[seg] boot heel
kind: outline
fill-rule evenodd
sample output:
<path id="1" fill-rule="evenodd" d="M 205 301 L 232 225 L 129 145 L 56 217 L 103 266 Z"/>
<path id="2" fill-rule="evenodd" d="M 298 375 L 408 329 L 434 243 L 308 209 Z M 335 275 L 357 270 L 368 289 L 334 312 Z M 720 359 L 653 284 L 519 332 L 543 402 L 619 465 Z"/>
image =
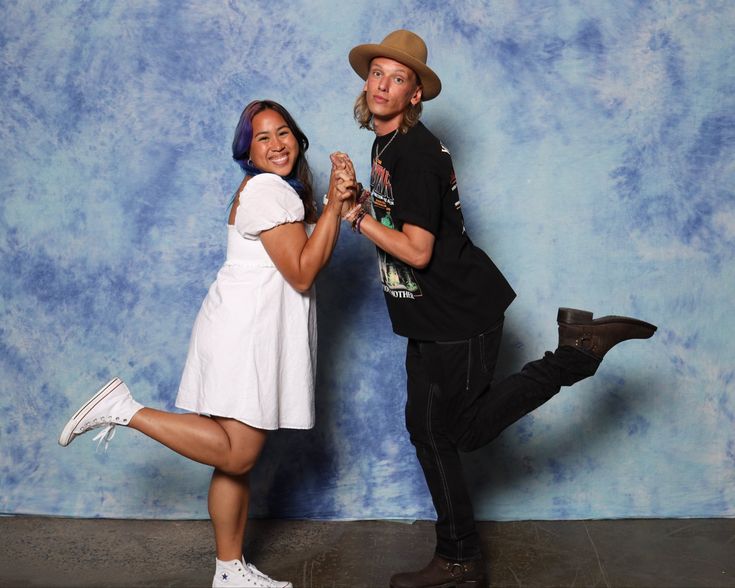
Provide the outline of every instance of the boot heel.
<path id="1" fill-rule="evenodd" d="M 558 308 L 557 321 L 559 323 L 571 324 L 588 323 L 593 320 L 593 312 L 569 308 Z"/>

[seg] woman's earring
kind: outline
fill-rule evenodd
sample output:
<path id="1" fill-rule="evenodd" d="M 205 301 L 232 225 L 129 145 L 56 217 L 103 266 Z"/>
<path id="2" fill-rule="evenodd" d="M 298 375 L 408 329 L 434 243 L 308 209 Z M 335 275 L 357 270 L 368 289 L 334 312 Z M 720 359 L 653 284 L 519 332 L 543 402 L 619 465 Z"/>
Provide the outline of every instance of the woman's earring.
<path id="1" fill-rule="evenodd" d="M 247 163 L 250 167 L 254 167 L 253 163 L 251 159 L 248 159 Z"/>

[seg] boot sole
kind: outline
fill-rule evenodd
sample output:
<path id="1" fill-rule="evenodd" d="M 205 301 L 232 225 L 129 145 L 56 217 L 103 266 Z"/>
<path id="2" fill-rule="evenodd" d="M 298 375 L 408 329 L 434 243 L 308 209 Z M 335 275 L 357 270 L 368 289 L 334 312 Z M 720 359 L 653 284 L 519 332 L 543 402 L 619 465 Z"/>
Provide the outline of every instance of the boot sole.
<path id="1" fill-rule="evenodd" d="M 569 308 L 558 308 L 557 321 L 560 324 L 577 325 L 601 325 L 615 323 L 621 323 L 640 327 L 638 338 L 648 338 L 652 336 L 658 328 L 654 325 L 649 323 L 635 318 L 620 316 L 605 316 L 597 319 L 593 319 L 593 312 Z"/>
<path id="2" fill-rule="evenodd" d="M 121 379 L 116 377 L 111 380 L 106 384 L 81 407 L 67 423 L 60 436 L 58 443 L 63 447 L 67 446 L 74 438 L 73 431 L 89 412 L 103 399 L 110 393 L 123 383 Z"/>

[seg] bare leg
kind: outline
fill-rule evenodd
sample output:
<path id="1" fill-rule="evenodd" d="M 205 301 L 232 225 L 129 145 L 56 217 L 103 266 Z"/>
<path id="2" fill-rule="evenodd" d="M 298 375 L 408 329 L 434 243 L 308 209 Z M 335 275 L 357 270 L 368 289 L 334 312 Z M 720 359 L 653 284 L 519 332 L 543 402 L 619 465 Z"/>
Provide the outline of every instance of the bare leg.
<path id="1" fill-rule="evenodd" d="M 213 472 L 209 490 L 208 502 L 209 512 L 214 530 L 217 558 L 223 561 L 229 561 L 241 558 L 247 519 L 250 492 L 249 483 L 249 474 L 233 476 L 216 469 Z"/>
<path id="2" fill-rule="evenodd" d="M 126 385 L 118 378 L 114 378 L 104 386 L 82 406 L 66 424 L 59 438 L 59 445 L 66 446 L 78 436 L 92 429 L 107 426 L 102 434 L 106 436 L 118 425 L 134 428 L 185 457 L 215 467 L 211 482 L 208 505 L 214 528 L 218 558 L 224 561 L 239 560 L 241 556 L 250 496 L 249 473 L 260 456 L 268 431 L 253 427 L 234 419 L 221 417 L 206 417 L 194 414 L 171 413 L 144 407 L 133 399 Z M 245 575 L 241 565 L 234 572 Z"/>
<path id="3" fill-rule="evenodd" d="M 210 465 L 230 474 L 244 474 L 252 468 L 262 447 L 267 432 L 249 426 L 236 420 L 217 417 L 208 417 L 192 414 L 171 413 L 149 408 L 142 408 L 132 418 L 128 426 L 141 432 L 187 458 L 205 464 Z"/>
<path id="4" fill-rule="evenodd" d="M 234 475 L 215 469 L 211 480 L 208 501 L 209 513 L 214 528 L 217 556 L 220 560 L 228 561 L 241 558 L 247 519 L 250 494 L 249 473 Z M 238 441 L 238 445 L 245 446 L 248 461 L 254 465 L 263 447 L 266 436 L 264 431 L 252 428 L 235 421 L 224 419 L 216 419 L 223 421 L 222 426 Z"/>

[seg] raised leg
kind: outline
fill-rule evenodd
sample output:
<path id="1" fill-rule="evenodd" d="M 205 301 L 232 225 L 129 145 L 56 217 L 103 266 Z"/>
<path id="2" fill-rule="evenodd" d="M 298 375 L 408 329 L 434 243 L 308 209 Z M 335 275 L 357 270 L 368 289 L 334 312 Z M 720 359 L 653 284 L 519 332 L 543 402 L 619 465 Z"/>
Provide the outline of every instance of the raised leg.
<path id="1" fill-rule="evenodd" d="M 253 466 L 262 448 L 266 432 L 247 425 L 236 420 L 216 417 L 211 418 L 193 414 L 170 413 L 150 408 L 143 408 L 134 415 L 128 426 L 141 432 L 187 458 L 212 466 L 224 472 L 235 475 L 247 473 Z"/>

